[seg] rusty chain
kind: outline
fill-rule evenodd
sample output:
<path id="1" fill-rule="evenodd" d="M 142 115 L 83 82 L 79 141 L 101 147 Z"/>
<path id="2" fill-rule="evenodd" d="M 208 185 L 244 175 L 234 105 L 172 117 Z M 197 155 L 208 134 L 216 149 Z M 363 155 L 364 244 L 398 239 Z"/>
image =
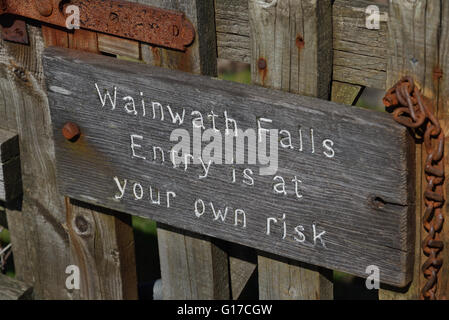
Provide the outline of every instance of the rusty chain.
<path id="1" fill-rule="evenodd" d="M 437 118 L 434 114 L 432 103 L 422 95 L 412 78 L 405 77 L 389 90 L 384 98 L 384 103 L 388 112 L 392 112 L 394 120 L 410 129 L 416 137 L 423 140 L 427 156 L 424 171 L 427 183 L 424 193 L 425 208 L 423 218 L 423 225 L 427 234 L 422 243 L 422 251 L 427 258 L 421 268 L 426 281 L 421 293 L 421 299 L 430 300 L 438 299 L 437 295 L 439 274 L 443 261 L 440 254 L 444 246 L 441 235 L 444 220 L 444 216 L 442 208 L 445 201 L 443 188 L 444 180 L 444 133 Z"/>

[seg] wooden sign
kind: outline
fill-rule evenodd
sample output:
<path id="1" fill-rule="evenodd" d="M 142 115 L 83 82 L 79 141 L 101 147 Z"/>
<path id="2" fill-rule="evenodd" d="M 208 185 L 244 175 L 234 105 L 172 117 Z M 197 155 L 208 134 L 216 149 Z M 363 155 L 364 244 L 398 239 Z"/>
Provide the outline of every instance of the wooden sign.
<path id="1" fill-rule="evenodd" d="M 389 115 L 263 88 L 238 84 L 135 63 L 129 63 L 102 56 L 54 48 L 46 50 L 44 62 L 54 133 L 60 191 L 65 195 L 89 203 L 153 219 L 159 222 L 296 260 L 365 277 L 369 266 L 379 267 L 381 282 L 403 287 L 411 280 L 413 265 L 413 192 L 408 192 L 413 180 L 409 171 L 413 163 L 413 148 L 406 130 L 393 122 Z M 82 134 L 69 141 L 61 133 L 68 121 L 77 124 Z M 245 154 L 242 164 L 242 144 Z M 233 142 L 234 147 L 225 144 Z"/>

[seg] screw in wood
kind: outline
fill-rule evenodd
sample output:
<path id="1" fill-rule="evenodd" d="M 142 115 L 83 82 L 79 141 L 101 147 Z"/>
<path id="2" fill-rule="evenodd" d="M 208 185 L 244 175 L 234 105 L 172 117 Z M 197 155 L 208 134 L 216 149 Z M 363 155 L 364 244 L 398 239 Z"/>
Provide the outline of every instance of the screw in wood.
<path id="1" fill-rule="evenodd" d="M 51 15 L 53 11 L 53 5 L 51 0 L 35 0 L 35 6 L 38 11 L 42 16 L 47 17 Z"/>
<path id="2" fill-rule="evenodd" d="M 72 122 L 67 122 L 64 126 L 62 130 L 63 135 L 68 141 L 75 142 L 77 141 L 81 134 L 81 133 L 80 129 L 78 125 Z"/>

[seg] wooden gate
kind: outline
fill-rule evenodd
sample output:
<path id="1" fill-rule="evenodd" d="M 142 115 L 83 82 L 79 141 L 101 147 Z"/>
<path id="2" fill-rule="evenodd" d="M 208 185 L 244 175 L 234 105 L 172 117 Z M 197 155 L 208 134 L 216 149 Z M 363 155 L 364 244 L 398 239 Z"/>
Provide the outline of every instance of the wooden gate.
<path id="1" fill-rule="evenodd" d="M 449 3 L 437 0 L 395 1 L 339 0 L 140 0 L 135 2 L 185 13 L 195 28 L 195 39 L 185 52 L 150 45 L 145 43 L 87 30 L 70 30 L 26 19 L 29 45 L 0 40 L 0 164 L 5 175 L 0 175 L 0 182 L 6 190 L 0 203 L 0 215 L 6 215 L 13 250 L 16 279 L 0 278 L 0 286 L 9 288 L 4 297 L 30 297 L 30 286 L 36 299 L 138 299 L 138 287 L 133 228 L 127 208 L 77 197 L 69 179 L 61 182 L 61 146 L 54 127 L 60 120 L 55 117 L 58 76 L 52 70 L 69 66 L 72 58 L 51 61 L 52 54 L 63 52 L 44 50 L 52 46 L 109 56 L 108 64 L 138 70 L 139 63 L 213 77 L 217 77 L 217 58 L 250 64 L 252 84 L 283 92 L 246 90 L 263 98 L 284 99 L 286 92 L 351 105 L 356 103 L 365 88 L 387 90 L 405 75 L 412 76 L 419 85 L 424 95 L 435 102 L 438 117 L 445 129 L 449 114 L 447 108 L 449 82 L 445 81 L 449 66 L 446 42 L 449 35 Z M 256 287 L 256 297 L 263 299 L 334 299 L 335 272 L 323 266 L 351 272 L 350 261 L 334 263 L 326 254 L 295 259 L 296 254 L 266 248 L 255 241 L 232 241 L 230 237 L 216 237 L 212 229 L 203 233 L 190 226 L 178 230 L 162 218 L 156 227 L 163 299 L 239 299 L 249 286 Z M 402 187 L 415 186 L 395 209 L 398 219 L 385 222 L 387 238 L 401 237 L 401 245 L 394 249 L 402 266 L 388 271 L 385 283 L 378 292 L 379 299 L 418 299 L 424 282 L 420 268 L 425 259 L 420 246 L 425 234 L 422 224 L 425 151 L 418 142 L 413 156 L 404 137 L 395 152 L 401 151 L 403 172 L 415 173 L 402 179 Z M 386 128 L 384 132 L 378 131 L 379 137 L 371 136 L 373 143 L 379 139 L 379 149 L 391 132 L 404 133 L 398 126 L 383 123 L 388 117 L 372 113 L 373 122 L 362 125 Z M 77 266 L 80 271 L 80 290 L 69 288 L 66 283 L 70 270 L 67 266 Z M 440 297 L 448 294 L 448 264 L 443 264 L 438 289 Z M 168 77 L 179 78 L 180 87 L 195 78 L 166 72 Z M 449 230 L 445 224 L 443 239 L 447 247 Z M 224 83 L 210 89 L 223 94 L 219 87 L 233 86 Z M 298 96 L 299 105 L 307 105 L 308 100 Z M 352 111 L 359 122 L 367 118 Z M 284 102 L 294 104 L 294 97 L 289 95 Z M 90 55 L 85 61 L 94 64 L 96 60 Z M 391 192 L 400 194 L 403 190 L 398 187 Z M 448 256 L 446 249 L 442 254 L 445 261 Z M 369 176 L 365 184 L 376 178 Z M 204 87 L 210 80 L 201 80 Z M 371 17 L 378 8 L 380 14 Z M 20 158 L 16 149 L 20 143 Z M 383 221 L 371 220 L 372 225 Z M 389 285 L 403 285 L 400 289 Z M 353 274 L 363 275 L 356 269 Z M 244 112 L 252 112 L 249 106 Z"/>

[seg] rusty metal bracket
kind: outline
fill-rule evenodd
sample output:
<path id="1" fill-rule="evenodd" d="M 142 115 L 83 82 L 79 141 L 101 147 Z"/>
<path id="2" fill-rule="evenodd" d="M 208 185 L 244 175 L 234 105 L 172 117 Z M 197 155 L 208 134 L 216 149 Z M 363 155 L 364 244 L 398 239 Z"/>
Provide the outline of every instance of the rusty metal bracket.
<path id="1" fill-rule="evenodd" d="M 152 7 L 145 5 L 119 0 L 0 0 L 0 21 L 3 21 L 6 14 L 24 17 L 60 27 L 67 28 L 67 22 L 75 12 L 67 10 L 68 6 L 76 6 L 79 10 L 80 28 L 104 33 L 168 48 L 185 51 L 189 45 L 193 43 L 195 36 L 195 29 L 191 22 L 187 20 L 184 13 Z"/>

